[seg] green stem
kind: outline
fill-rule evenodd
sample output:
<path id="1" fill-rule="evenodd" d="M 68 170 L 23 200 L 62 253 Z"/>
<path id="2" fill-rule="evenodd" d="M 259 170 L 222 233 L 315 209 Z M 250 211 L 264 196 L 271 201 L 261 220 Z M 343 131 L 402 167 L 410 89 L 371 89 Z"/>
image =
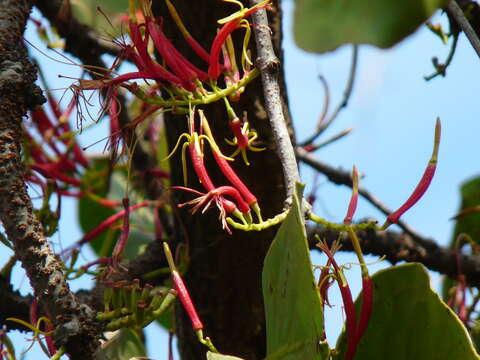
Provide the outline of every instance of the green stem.
<path id="1" fill-rule="evenodd" d="M 241 80 L 224 89 L 217 92 L 214 92 L 200 98 L 176 100 L 168 100 L 158 97 L 147 96 L 140 88 L 130 89 L 126 88 L 144 102 L 150 104 L 159 105 L 163 107 L 193 106 L 212 103 L 228 96 L 234 92 L 245 86 L 258 76 L 260 73 L 258 69 L 253 69 L 250 73 L 246 74 Z"/>
<path id="2" fill-rule="evenodd" d="M 326 228 L 331 230 L 338 231 L 338 232 L 343 231 L 348 232 L 349 228 L 351 228 L 355 231 L 369 229 L 373 229 L 377 231 L 383 230 L 377 226 L 375 222 L 369 222 L 351 225 L 333 223 L 326 220 L 311 212 L 307 215 L 309 219 Z"/>
<path id="3" fill-rule="evenodd" d="M 64 353 L 65 355 L 65 349 L 63 346 L 49 359 L 52 360 L 59 360 Z"/>
<path id="4" fill-rule="evenodd" d="M 358 237 L 355 232 L 352 226 L 348 227 L 348 232 L 350 236 L 354 250 L 356 254 L 360 264 L 361 268 L 362 278 L 366 278 L 369 276 L 368 269 L 365 262 L 363 254 Z"/>

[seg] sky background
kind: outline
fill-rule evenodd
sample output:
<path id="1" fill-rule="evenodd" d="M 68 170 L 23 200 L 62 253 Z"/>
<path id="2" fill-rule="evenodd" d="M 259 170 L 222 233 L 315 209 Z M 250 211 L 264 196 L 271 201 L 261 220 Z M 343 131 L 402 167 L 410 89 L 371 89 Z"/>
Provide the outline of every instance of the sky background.
<path id="1" fill-rule="evenodd" d="M 480 173 L 478 164 L 480 124 L 479 113 L 480 61 L 465 37 L 461 35 L 455 56 L 445 78 L 438 77 L 427 83 L 422 77 L 433 72 L 431 57 L 436 56 L 443 62 L 450 48 L 423 26 L 419 31 L 391 49 L 381 50 L 368 46 L 360 46 L 357 77 L 348 107 L 342 111 L 335 122 L 320 138 L 324 140 L 347 128 L 353 127 L 353 132 L 343 139 L 318 151 L 314 156 L 331 165 L 349 170 L 354 163 L 364 176 L 360 182 L 391 209 L 397 208 L 408 197 L 420 178 L 431 154 L 436 116 L 442 119 L 442 136 L 437 173 L 427 193 L 418 204 L 404 216 L 403 220 L 425 236 L 433 238 L 444 245 L 449 242 L 453 226 L 451 219 L 459 207 L 459 184 Z M 290 104 L 298 140 L 303 140 L 312 133 L 323 106 L 323 89 L 317 77 L 321 74 L 327 79 L 331 93 L 331 111 L 341 99 L 349 73 L 351 57 L 351 46 L 345 46 L 326 55 L 309 54 L 297 48 L 293 42 L 292 29 L 293 1 L 284 0 L 284 35 L 285 69 Z M 315 212 L 331 221 L 342 221 L 350 196 L 350 189 L 329 184 L 324 178 L 319 177 Z M 77 224 L 75 202 L 64 200 L 60 231 L 51 239 L 57 250 L 81 238 L 81 232 Z M 30 50 L 46 73 L 52 88 L 65 88 L 71 84 L 71 80 L 57 78 L 58 74 L 80 75 L 81 69 L 49 60 L 35 50 Z M 167 335 L 154 324 L 146 328 L 149 354 L 153 359 L 167 359 L 166 346 Z M 332 347 L 342 327 L 341 301 L 334 288 L 334 308 L 326 314 L 327 337 Z M 360 201 L 355 218 L 374 217 L 383 223 L 384 217 L 365 201 Z M 94 130 L 87 130 L 82 136 L 82 144 L 87 145 L 101 139 L 106 130 L 105 122 Z M 24 293 L 32 291 L 23 272 L 18 265 L 14 272 L 15 285 Z M 360 275 L 356 266 L 348 274 L 355 297 L 358 292 Z M 302 179 L 308 186 L 312 184 L 313 172 L 306 166 L 301 166 Z M 17 334 L 12 337 L 19 351 L 26 346 L 25 340 L 29 335 Z M 33 29 L 29 28 L 25 37 L 36 45 L 41 47 Z M 36 347 L 25 355 L 25 359 L 43 358 Z M 338 254 L 337 262 L 342 263 L 356 261 L 351 255 Z M 5 262 L 12 254 L 3 246 L 0 252 L 0 263 Z M 315 251 L 312 258 L 313 264 L 324 265 L 326 260 Z M 74 290 L 92 285 L 87 281 L 75 281 L 72 286 Z M 446 17 L 436 14 L 431 21 L 446 25 Z M 441 278 L 434 273 L 431 286 L 438 288 Z M 378 263 L 371 266 L 371 273 L 389 264 Z M 89 261 L 94 257 L 87 251 L 82 261 Z M 89 151 L 102 151 L 104 145 L 100 144 Z M 376 262 L 376 258 L 368 257 L 368 262 Z"/>

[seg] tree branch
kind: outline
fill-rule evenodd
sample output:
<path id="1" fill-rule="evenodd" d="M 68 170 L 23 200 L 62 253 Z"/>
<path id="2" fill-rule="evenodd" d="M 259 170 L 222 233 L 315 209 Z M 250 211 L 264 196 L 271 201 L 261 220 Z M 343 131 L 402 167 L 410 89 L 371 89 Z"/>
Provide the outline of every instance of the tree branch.
<path id="1" fill-rule="evenodd" d="M 352 179 L 350 173 L 341 169 L 335 168 L 318 160 L 304 149 L 301 147 L 296 147 L 296 154 L 298 159 L 326 176 L 330 182 L 339 185 L 344 185 L 352 188 Z M 421 235 L 416 231 L 402 221 L 399 221 L 397 224 L 403 231 L 414 239 L 418 243 L 427 249 L 429 249 L 436 244 Z M 381 212 L 385 215 L 389 215 L 392 211 L 367 190 L 363 187 L 359 185 L 358 190 L 359 194 Z"/>
<path id="2" fill-rule="evenodd" d="M 441 247 L 433 239 L 427 239 L 429 244 L 428 248 L 423 246 L 417 242 L 410 236 L 404 233 L 389 231 L 377 232 L 371 229 L 357 232 L 360 240 L 363 253 L 381 256 L 385 256 L 386 259 L 393 264 L 403 261 L 410 262 L 419 262 L 426 266 L 429 270 L 436 271 L 453 279 L 457 279 L 460 274 L 465 275 L 469 285 L 479 287 L 480 285 L 480 256 L 465 255 L 448 248 Z M 317 236 L 322 240 L 326 240 L 330 246 L 335 240 L 339 239 L 342 245 L 341 251 L 354 251 L 347 233 L 340 233 L 336 231 L 328 230 L 318 225 L 308 227 L 307 231 L 309 243 L 311 248 L 316 248 Z M 457 264 L 461 264 L 459 270 Z"/>
<path id="3" fill-rule="evenodd" d="M 337 117 L 341 110 L 347 107 L 353 88 L 355 80 L 357 70 L 358 56 L 358 45 L 353 43 L 352 48 L 352 57 L 348 80 L 343 95 L 342 99 L 328 119 L 325 121 L 327 110 L 328 112 L 328 106 L 325 107 L 325 111 L 320 118 L 316 128 L 315 133 L 308 138 L 299 145 L 304 147 L 313 143 L 333 122 Z M 326 87 L 325 91 L 328 91 L 328 87 Z M 325 80 L 323 80 L 326 84 Z"/>
<path id="4" fill-rule="evenodd" d="M 55 325 L 55 341 L 57 346 L 65 346 L 72 359 L 91 359 L 98 344 L 98 331 L 95 319 L 95 313 L 85 305 L 80 304 L 70 290 L 62 271 L 62 265 L 50 248 L 41 226 L 34 214 L 31 200 L 24 182 L 24 170 L 21 158 L 21 122 L 27 111 L 44 102 L 40 89 L 35 85 L 36 69 L 28 60 L 26 50 L 23 44 L 23 33 L 32 5 L 26 0 L 5 0 L 0 3 L 0 12 L 2 16 L 0 20 L 0 197 L 0 217 L 9 240 L 13 242 L 16 255 L 25 269 L 35 293 L 39 295 Z"/>
<path id="5" fill-rule="evenodd" d="M 293 146 L 289 134 L 283 110 L 280 90 L 280 86 L 278 82 L 280 63 L 274 52 L 267 16 L 265 9 L 261 9 L 251 15 L 254 23 L 253 30 L 255 35 L 257 56 L 256 65 L 260 69 L 264 95 L 265 106 L 269 119 L 276 145 L 276 151 L 281 161 L 285 181 L 285 185 L 287 196 L 287 202 L 291 201 L 292 196 L 295 183 L 300 182 L 300 178 Z M 261 2 L 257 0 L 249 0 L 252 6 L 256 5 Z"/>
<path id="6" fill-rule="evenodd" d="M 460 27 L 464 32 L 479 57 L 480 57 L 480 40 L 472 26 L 469 21 L 466 17 L 463 11 L 455 0 L 450 0 L 447 6 L 447 9 L 449 13 L 455 20 Z"/>
<path id="7" fill-rule="evenodd" d="M 106 54 L 117 56 L 121 49 L 111 41 L 104 41 L 100 40 L 98 34 L 88 26 L 79 22 L 72 14 L 71 6 L 69 1 L 53 0 L 38 0 L 35 5 L 57 30 L 60 36 L 65 39 L 65 46 L 64 50 L 80 59 L 85 64 L 102 67 L 97 62 L 101 55 Z"/>
<path id="8" fill-rule="evenodd" d="M 7 330 L 17 330 L 24 331 L 27 329 L 22 325 L 12 321 L 6 321 L 7 318 L 12 317 L 20 319 L 29 322 L 29 315 L 30 305 L 32 300 L 32 296 L 22 296 L 18 291 L 14 291 L 9 281 L 0 274 L 0 327 L 6 326 Z"/>

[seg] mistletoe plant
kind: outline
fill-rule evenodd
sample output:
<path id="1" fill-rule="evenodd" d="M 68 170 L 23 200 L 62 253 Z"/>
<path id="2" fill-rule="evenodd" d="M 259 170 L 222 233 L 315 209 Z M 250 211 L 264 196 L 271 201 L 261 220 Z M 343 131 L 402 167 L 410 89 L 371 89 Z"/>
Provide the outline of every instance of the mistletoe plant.
<path id="1" fill-rule="evenodd" d="M 51 21 L 52 29 L 47 31 L 41 19 L 30 19 L 50 47 L 59 46 L 81 57 L 83 75 L 69 87 L 71 98 L 61 101 L 45 90 L 46 100 L 35 83 L 37 69 L 26 55 L 22 34 L 32 6 L 29 1 L 0 1 L 0 104 L 0 214 L 6 236 L 1 235 L 2 244 L 14 253 L 0 271 L 0 286 L 5 287 L 7 309 L 0 311 L 0 359 L 18 359 L 18 351 L 8 332 L 14 329 L 30 332 L 48 359 L 137 359 L 146 356 L 141 337 L 144 328 L 155 321 L 192 348 L 180 352 L 185 359 L 195 356 L 213 360 L 252 359 L 480 359 L 472 342 L 477 327 L 475 308 L 480 296 L 476 291 L 467 296 L 468 278 L 459 272 L 446 291 L 447 305 L 430 288 L 426 271 L 419 263 L 393 266 L 371 276 L 362 247 L 369 246 L 368 235 L 382 236 L 393 223 L 414 234 L 399 219 L 425 195 L 436 171 L 441 135 L 440 119 L 436 120 L 432 155 L 416 188 L 396 211 L 387 211 L 383 226 L 376 221 L 355 221 L 359 195 L 368 198 L 355 165 L 351 174 L 340 173 L 352 190 L 343 223 L 334 223 L 314 213 L 304 194 L 295 157 L 315 165 L 309 154 L 321 147 L 312 143 L 333 120 L 341 107 L 325 122 L 326 110 L 316 133 L 300 146 L 293 146 L 285 115 L 278 60 L 275 56 L 267 14 L 278 11 L 278 2 L 224 0 L 220 2 L 225 15 L 217 20 L 210 44 L 196 35 L 200 30 L 189 26 L 191 14 L 182 14 L 172 0 L 161 1 L 161 5 L 144 0 L 129 0 L 127 7 L 114 11 L 97 10 L 122 31 L 106 46 L 88 31 L 72 33 L 71 24 L 77 25 L 70 2 L 38 1 L 38 9 Z M 207 291 L 202 299 L 190 278 L 204 251 L 219 252 L 220 261 L 228 263 L 219 248 L 256 243 L 258 253 L 256 279 L 261 286 L 252 290 L 262 307 L 250 306 L 251 314 L 241 314 L 246 322 L 255 316 L 254 346 L 237 334 L 238 350 L 220 337 L 215 318 L 198 304 L 204 301 L 225 301 Z M 380 46 L 392 46 L 444 3 L 425 0 L 426 6 L 416 5 L 414 20 L 387 39 L 364 36 L 372 20 L 359 27 L 358 38 L 345 38 L 351 18 L 339 23 L 338 36 L 315 43 L 310 34 L 301 36 L 308 24 L 296 23 L 302 46 L 321 53 L 347 42 L 371 42 Z M 284 183 L 271 191 L 286 195 L 282 209 L 272 213 L 271 199 L 256 191 L 255 180 L 246 175 L 261 155 L 281 164 Z M 58 231 L 65 196 L 78 200 L 83 237 L 56 254 L 47 239 Z M 333 348 L 327 342 L 324 314 L 332 305 L 328 293 L 335 282 L 338 287 L 344 313 L 344 330 Z M 92 155 L 80 144 L 80 132 L 107 118 L 110 124 L 104 155 Z M 10 287 L 12 268 L 20 260 L 32 284 L 33 296 L 23 298 Z M 334 11 L 339 2 L 297 1 L 297 13 L 307 18 Z M 98 55 L 90 64 L 81 46 L 73 51 L 69 41 L 77 36 L 100 52 L 115 55 L 108 67 Z M 207 212 L 216 212 L 214 234 L 193 234 L 188 221 L 210 221 Z M 362 291 L 355 302 L 345 271 L 359 265 Z M 260 122 L 249 96 L 261 87 L 264 91 L 263 101 L 267 118 Z M 94 290 L 76 293 L 70 290 L 69 281 L 80 278 L 95 280 Z M 335 254 L 343 247 L 355 252 L 357 264 L 341 264 Z M 468 243 L 476 251 L 473 240 L 464 234 L 455 248 L 455 265 L 461 269 L 461 247 Z M 312 246 L 327 256 L 325 266 L 313 265 L 309 257 Z M 95 92 L 102 101 L 92 124 L 86 122 Z M 79 260 L 85 244 L 89 244 L 98 258 L 84 264 Z M 220 294 L 232 303 L 245 301 L 224 288 Z M 196 242 L 199 236 L 213 239 L 202 249 Z M 475 203 L 457 216 L 479 212 Z M 329 27 L 324 16 L 318 24 L 325 33 Z M 222 275 L 212 272 L 207 276 L 221 282 Z M 387 23 L 389 30 L 400 28 L 396 22 Z M 174 181 L 177 168 L 184 183 Z M 32 204 L 33 190 L 41 200 Z M 256 46 L 251 46 L 251 34 L 255 33 Z M 49 88 L 41 71 L 42 87 Z M 232 335 L 240 324 L 230 324 Z M 123 72 L 125 62 L 134 70 Z M 14 297 L 22 310 L 12 307 Z M 160 17 L 157 5 L 167 10 Z M 245 244 L 230 244 L 241 238 Z M 28 109 L 28 120 L 20 122 Z M 170 343 L 168 358 L 174 357 Z M 178 195 L 188 201 L 176 201 Z"/>

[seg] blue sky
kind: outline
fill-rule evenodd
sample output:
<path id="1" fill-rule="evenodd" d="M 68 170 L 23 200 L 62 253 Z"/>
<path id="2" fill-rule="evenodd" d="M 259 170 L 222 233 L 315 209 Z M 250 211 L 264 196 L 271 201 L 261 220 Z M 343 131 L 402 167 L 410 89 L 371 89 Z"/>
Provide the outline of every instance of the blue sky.
<path id="1" fill-rule="evenodd" d="M 361 183 L 392 209 L 399 206 L 409 195 L 417 183 L 431 154 L 435 120 L 438 115 L 442 121 L 442 139 L 437 173 L 428 192 L 418 205 L 406 214 L 403 219 L 421 233 L 445 244 L 450 240 L 453 223 L 450 219 L 459 206 L 459 185 L 468 178 L 479 174 L 478 160 L 479 152 L 478 141 L 480 130 L 478 97 L 480 86 L 479 60 L 464 36 L 460 37 L 457 52 L 445 78 L 439 77 L 427 83 L 422 76 L 432 73 L 431 57 L 438 56 L 442 61 L 450 49 L 423 26 L 418 32 L 390 50 L 379 50 L 369 46 L 360 46 L 358 72 L 354 89 L 348 106 L 323 136 L 323 140 L 346 128 L 354 127 L 354 131 L 347 137 L 317 152 L 318 158 L 332 165 L 350 169 L 354 163 L 363 175 Z M 318 79 L 319 73 L 326 77 L 331 91 L 331 108 L 335 106 L 342 96 L 349 70 L 351 49 L 348 45 L 326 55 L 309 54 L 297 48 L 293 43 L 291 29 L 292 0 L 283 0 L 285 16 L 284 33 L 285 66 L 290 103 L 298 139 L 302 140 L 312 132 L 323 105 L 323 90 Z M 318 197 L 315 212 L 332 221 L 342 221 L 351 192 L 343 187 L 331 185 L 320 179 L 317 193 Z M 67 202 L 64 207 L 61 229 L 52 241 L 58 247 L 60 243 L 64 246 L 80 238 L 81 234 L 76 223 L 76 206 Z M 53 62 L 33 51 L 50 78 L 51 86 L 57 88 L 67 87 L 71 82 L 56 78 L 58 74 L 80 75 L 80 70 Z M 152 325 L 146 331 L 156 340 L 149 343 L 150 356 L 156 359 L 165 359 L 166 336 Z M 340 298 L 332 299 L 336 306 L 327 316 L 327 332 L 332 345 L 341 328 Z M 372 215 L 382 222 L 385 218 L 365 202 L 360 201 L 356 219 Z M 29 291 L 29 285 L 21 270 L 16 268 L 15 280 L 24 293 Z M 89 144 L 100 138 L 102 130 L 86 131 L 83 144 Z M 312 183 L 312 170 L 302 165 L 301 171 L 303 182 Z M 354 266 L 350 276 L 354 293 L 359 287 L 359 275 Z M 350 255 L 339 255 L 339 263 L 355 261 Z M 11 254 L 4 248 L 0 254 L 0 262 L 5 261 Z M 322 265 L 326 260 L 314 253 L 313 263 Z M 38 350 L 33 350 L 26 355 L 26 359 L 39 358 Z M 445 23 L 445 19 L 437 14 L 431 21 Z M 16 344 L 22 344 L 25 335 L 15 336 Z M 89 287 L 89 282 L 77 283 L 74 288 Z M 438 287 L 440 276 L 433 276 L 433 286 Z M 378 269 L 389 264 L 376 264 L 371 269 Z M 26 38 L 32 39 L 33 32 L 30 28 Z M 100 145 L 92 151 L 101 151 L 104 145 Z"/>

